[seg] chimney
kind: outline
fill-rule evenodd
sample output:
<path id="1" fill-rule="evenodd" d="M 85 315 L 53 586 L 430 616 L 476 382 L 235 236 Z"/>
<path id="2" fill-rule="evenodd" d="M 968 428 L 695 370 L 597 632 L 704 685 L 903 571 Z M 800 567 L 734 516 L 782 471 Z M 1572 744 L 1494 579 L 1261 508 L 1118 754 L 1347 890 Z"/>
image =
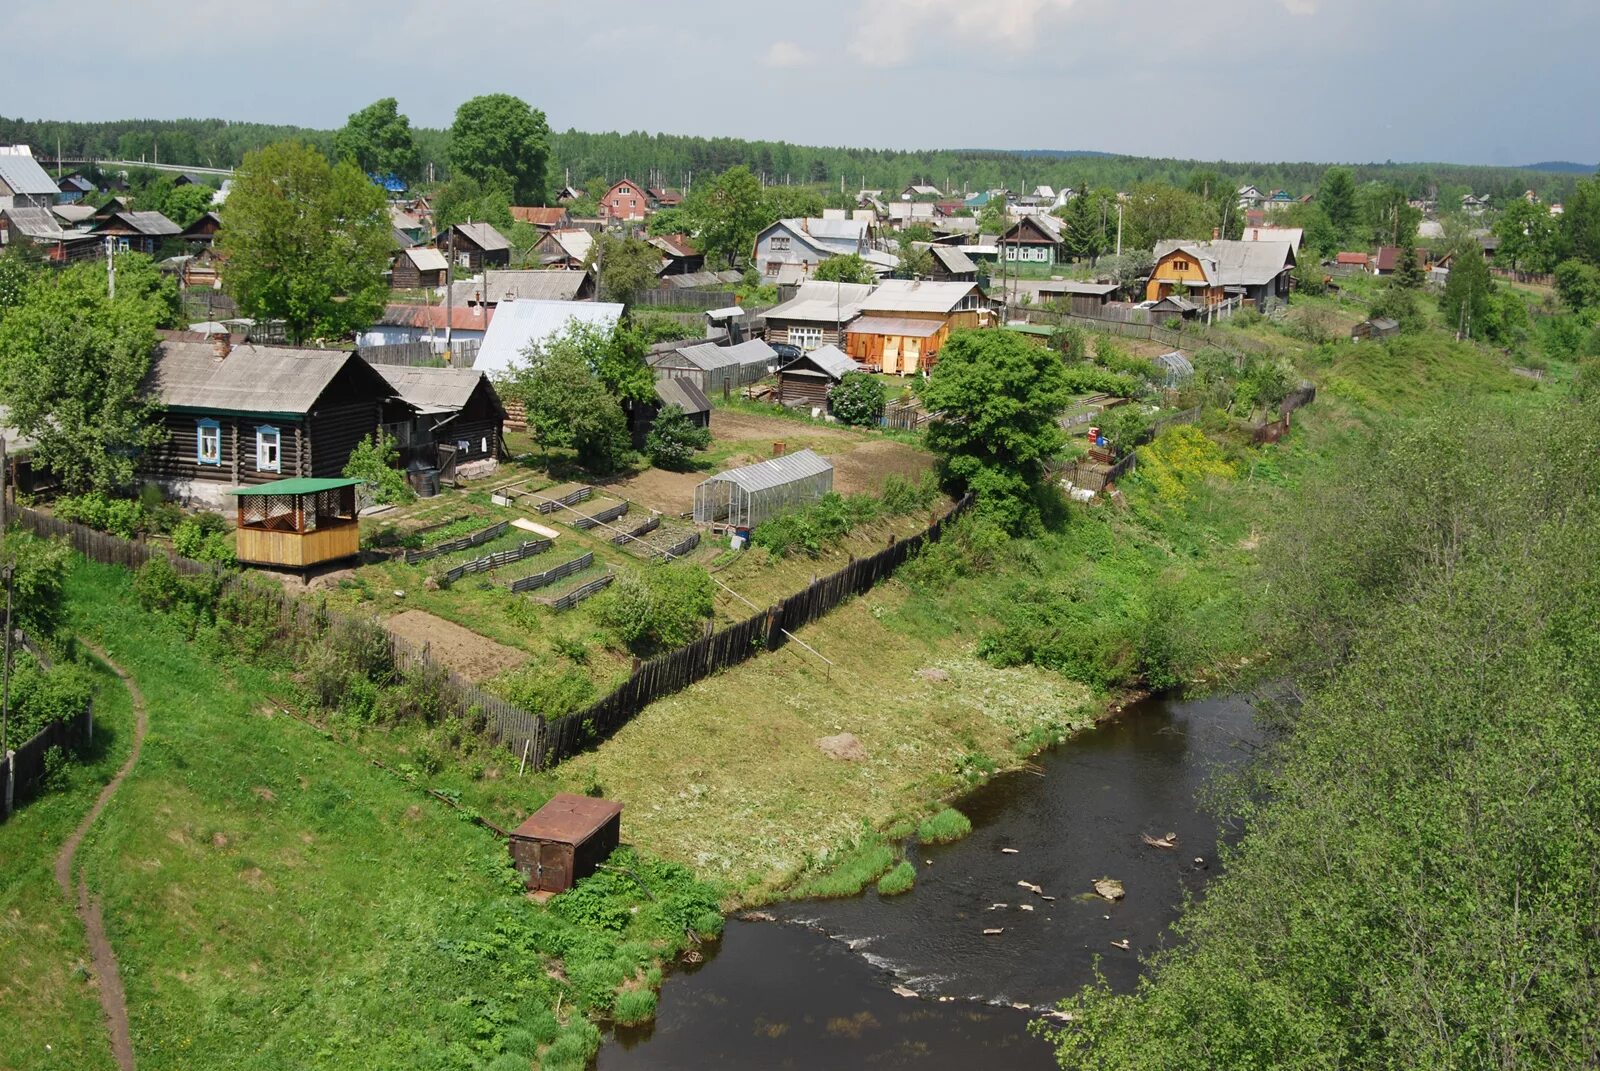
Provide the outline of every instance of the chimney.
<path id="1" fill-rule="evenodd" d="M 226 332 L 211 335 L 212 352 L 215 359 L 220 361 L 228 357 L 231 352 L 231 335 Z"/>

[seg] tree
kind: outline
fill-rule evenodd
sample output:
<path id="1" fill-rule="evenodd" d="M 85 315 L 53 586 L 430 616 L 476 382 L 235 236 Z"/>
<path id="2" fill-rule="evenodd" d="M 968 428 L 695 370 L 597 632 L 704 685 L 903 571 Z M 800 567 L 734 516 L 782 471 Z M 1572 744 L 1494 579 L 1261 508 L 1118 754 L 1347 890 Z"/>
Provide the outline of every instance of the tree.
<path id="1" fill-rule="evenodd" d="M 1349 238 L 1356 219 L 1356 190 L 1353 172 L 1347 167 L 1330 167 L 1323 174 L 1316 199 L 1342 243 Z"/>
<path id="2" fill-rule="evenodd" d="M 672 234 L 689 233 L 692 225 L 688 215 L 682 208 L 664 208 L 654 213 L 648 218 L 646 226 L 647 234 L 653 237 Z"/>
<path id="3" fill-rule="evenodd" d="M 927 247 L 902 242 L 895 273 L 899 278 L 908 279 L 926 278 L 932 274 L 934 266 L 933 256 Z"/>
<path id="4" fill-rule="evenodd" d="M 1372 244 L 1402 246 L 1414 241 L 1422 218 L 1421 211 L 1410 206 L 1406 193 L 1391 183 L 1371 182 L 1360 187 L 1357 194 L 1358 214 L 1361 224 Z"/>
<path id="5" fill-rule="evenodd" d="M 485 222 L 507 231 L 515 222 L 510 211 L 513 200 L 511 185 L 502 177 L 496 177 L 484 182 L 468 176 L 457 176 L 437 189 L 433 197 L 433 223 L 440 231 L 463 222 Z"/>
<path id="6" fill-rule="evenodd" d="M 644 240 L 636 237 L 621 237 L 607 233 L 598 236 L 592 244 L 585 267 L 596 271 L 603 300 L 630 304 L 639 293 L 655 285 L 662 263 L 660 251 Z"/>
<path id="7" fill-rule="evenodd" d="M 912 243 L 931 243 L 935 236 L 932 227 L 925 223 L 917 222 L 908 224 L 900 229 L 896 237 L 902 247 Z"/>
<path id="8" fill-rule="evenodd" d="M 695 187 L 684 203 L 684 211 L 693 224 L 692 231 L 707 257 L 729 265 L 750 256 L 756 234 L 773 220 L 767 214 L 762 188 L 756 178 L 746 167 L 738 166 L 725 171 L 714 179 Z"/>
<path id="9" fill-rule="evenodd" d="M 167 193 L 159 210 L 180 227 L 187 227 L 212 210 L 212 199 L 214 192 L 210 187 L 196 184 L 188 184 L 183 186 L 175 186 Z"/>
<path id="10" fill-rule="evenodd" d="M 1342 246 L 1341 236 L 1329 219 L 1322 205 L 1316 202 L 1294 206 L 1287 215 L 1285 221 L 1287 225 L 1302 228 L 1302 256 L 1310 254 L 1316 257 L 1329 257 L 1338 252 Z"/>
<path id="11" fill-rule="evenodd" d="M 991 196 L 978 212 L 978 230 L 984 234 L 1003 234 L 1011 227 L 1011 221 L 1004 198 L 999 196 Z"/>
<path id="12" fill-rule="evenodd" d="M 1404 245 L 1393 281 L 1393 285 L 1403 290 L 1413 291 L 1421 289 L 1425 282 L 1425 278 L 1415 244 L 1408 240 Z"/>
<path id="13" fill-rule="evenodd" d="M 1197 195 L 1164 183 L 1146 182 L 1134 187 L 1124 213 L 1125 248 L 1153 249 L 1162 239 L 1209 239 L 1216 222 L 1212 217 L 1209 204 Z"/>
<path id="14" fill-rule="evenodd" d="M 1456 338 L 1489 337 L 1493 318 L 1492 282 L 1484 259 L 1474 244 L 1460 249 L 1452 259 L 1448 278 L 1441 300 L 1441 307 L 1445 327 L 1456 333 Z"/>
<path id="15" fill-rule="evenodd" d="M 503 395 L 525 403 L 530 430 L 543 448 L 572 448 L 582 464 L 598 471 L 611 471 L 630 446 L 621 401 L 642 402 L 655 400 L 654 377 L 642 359 L 646 348 L 640 334 L 623 327 L 609 333 L 594 324 L 574 322 L 566 331 L 542 343 L 531 343 L 497 386 Z"/>
<path id="16" fill-rule="evenodd" d="M 1570 197 L 1566 199 L 1560 227 L 1561 243 L 1560 256 L 1573 257 L 1590 265 L 1600 267 L 1600 175 L 1577 183 Z"/>
<path id="17" fill-rule="evenodd" d="M 221 214 L 224 225 L 217 241 L 226 258 L 223 283 L 244 315 L 266 320 L 283 320 L 288 338 L 297 344 L 311 337 L 343 338 L 371 324 L 381 312 L 387 296 L 383 275 L 391 252 L 392 232 L 383 191 L 347 161 L 331 166 L 320 152 L 293 141 L 271 145 L 245 156 Z"/>
<path id="18" fill-rule="evenodd" d="M 942 415 L 930 426 L 926 441 L 937 458 L 941 478 L 957 491 L 973 491 L 978 497 L 981 509 L 1014 533 L 1040 526 L 1045 462 L 1065 444 L 1065 436 L 1055 421 L 1069 396 L 1065 371 L 1058 357 L 1050 350 L 1012 332 L 963 330 L 951 333 L 924 391 L 925 405 Z"/>
<path id="19" fill-rule="evenodd" d="M 656 400 L 654 374 L 645 361 L 648 345 L 643 332 L 630 323 L 623 323 L 612 329 L 593 323 L 572 321 L 565 330 L 546 340 L 537 350 L 537 356 L 542 360 L 554 354 L 571 357 L 584 364 L 608 393 L 622 403 L 652 403 Z"/>
<path id="20" fill-rule="evenodd" d="M 363 173 L 380 180 L 393 176 L 410 183 L 420 174 L 420 157 L 408 118 L 399 112 L 395 97 L 381 99 L 348 117 L 346 125 L 335 135 L 334 146 L 336 158 L 352 161 Z"/>
<path id="21" fill-rule="evenodd" d="M 813 273 L 813 278 L 819 281 L 830 281 L 869 284 L 876 282 L 876 275 L 872 268 L 856 253 L 831 256 L 821 261 Z"/>
<path id="22" fill-rule="evenodd" d="M 765 189 L 763 194 L 768 221 L 787 218 L 820 217 L 825 207 L 825 202 L 821 194 L 811 187 L 801 186 L 772 186 Z"/>
<path id="23" fill-rule="evenodd" d="M 710 447 L 711 435 L 709 429 L 696 425 L 678 405 L 671 403 L 659 411 L 645 441 L 645 450 L 654 466 L 667 470 L 680 471 L 687 468 L 695 452 Z"/>
<path id="24" fill-rule="evenodd" d="M 1499 241 L 1496 258 L 1505 262 L 1514 270 L 1545 272 L 1551 270 L 1558 236 L 1557 227 L 1547 208 L 1519 197 L 1511 201 L 1502 212 L 1494 227 L 1494 232 Z"/>
<path id="25" fill-rule="evenodd" d="M 361 440 L 351 452 L 342 473 L 343 477 L 365 481 L 366 493 L 378 504 L 391 504 L 410 502 L 415 496 L 399 467 L 399 454 L 395 439 L 380 430 Z"/>
<path id="26" fill-rule="evenodd" d="M 518 98 L 507 94 L 490 94 L 469 99 L 458 108 L 450 133 L 450 158 L 458 172 L 483 184 L 508 189 L 517 204 L 540 205 L 546 202 L 550 131 L 544 114 Z"/>
<path id="27" fill-rule="evenodd" d="M 883 412 L 886 399 L 886 390 L 881 377 L 862 372 L 851 372 L 843 376 L 840 382 L 831 389 L 829 396 L 830 408 L 834 417 L 845 424 L 860 426 L 876 426 Z"/>
<path id="28" fill-rule="evenodd" d="M 13 242 L 0 251 L 0 323 L 9 310 L 22 304 L 32 283 L 42 270 L 43 262 L 30 243 Z"/>
<path id="29" fill-rule="evenodd" d="M 17 432 L 34 440 L 34 464 L 53 473 L 68 492 L 122 492 L 132 487 L 139 452 L 160 442 L 163 434 L 141 392 L 156 342 L 157 308 L 135 288 L 108 299 L 103 269 L 85 263 L 56 276 L 41 276 L 30 285 L 21 304 L 11 309 L 0 324 L 0 397 Z"/>
<path id="30" fill-rule="evenodd" d="M 1554 270 L 1554 286 L 1564 303 L 1575 312 L 1600 307 L 1600 268 L 1573 258 L 1559 263 Z"/>

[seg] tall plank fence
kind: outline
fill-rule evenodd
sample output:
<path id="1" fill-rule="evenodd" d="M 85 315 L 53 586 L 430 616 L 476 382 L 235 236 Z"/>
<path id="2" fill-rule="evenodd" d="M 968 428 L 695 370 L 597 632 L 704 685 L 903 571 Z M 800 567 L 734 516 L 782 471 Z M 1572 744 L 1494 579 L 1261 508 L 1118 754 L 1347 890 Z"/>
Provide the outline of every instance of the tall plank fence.
<path id="1" fill-rule="evenodd" d="M 4 821 L 19 802 L 23 802 L 46 773 L 46 755 L 53 746 L 68 749 L 90 742 L 93 734 L 93 704 L 92 697 L 78 714 L 66 720 L 52 722 L 26 741 L 12 748 L 8 763 L 6 755 L 0 753 L 0 821 Z M 16 635 L 22 648 L 32 655 L 42 668 L 49 670 L 53 664 L 48 655 L 18 629 Z"/>
<path id="2" fill-rule="evenodd" d="M 636 305 L 709 310 L 731 307 L 739 301 L 734 291 L 710 291 L 674 288 L 660 288 L 639 291 L 631 302 Z"/>
<path id="3" fill-rule="evenodd" d="M 443 713 L 471 721 L 482 717 L 486 732 L 517 754 L 527 753 L 540 769 L 551 766 L 610 736 L 651 703 L 679 691 L 723 669 L 738 665 L 764 650 L 777 650 L 791 633 L 821 618 L 848 598 L 865 593 L 934 541 L 973 505 L 970 493 L 923 531 L 846 566 L 743 621 L 641 664 L 622 685 L 584 710 L 548 719 L 482 690 L 433 659 L 426 644 L 420 646 L 382 630 L 392 663 L 419 672 L 437 693 Z M 19 524 L 38 534 L 66 539 L 83 555 L 99 562 L 136 568 L 157 555 L 167 556 L 181 573 L 196 575 L 215 572 L 215 567 L 176 556 L 153 544 L 107 535 L 23 508 L 14 511 Z M 339 614 L 231 573 L 223 579 L 223 594 L 248 587 L 252 597 L 271 601 L 280 633 L 317 638 L 338 627 L 382 628 L 377 621 Z"/>

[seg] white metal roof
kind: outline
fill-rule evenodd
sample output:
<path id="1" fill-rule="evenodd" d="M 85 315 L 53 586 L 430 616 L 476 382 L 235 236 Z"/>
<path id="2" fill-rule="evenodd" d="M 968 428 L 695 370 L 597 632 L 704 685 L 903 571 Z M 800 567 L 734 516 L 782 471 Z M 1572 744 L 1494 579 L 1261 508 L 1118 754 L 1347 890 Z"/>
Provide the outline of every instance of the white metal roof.
<path id="1" fill-rule="evenodd" d="M 973 291 L 975 284 L 970 282 L 927 281 L 917 280 L 891 280 L 883 282 L 861 305 L 862 312 L 926 312 L 947 313 L 953 310 Z"/>
<path id="2" fill-rule="evenodd" d="M 573 322 L 594 324 L 607 331 L 614 329 L 623 312 L 623 305 L 617 303 L 517 300 L 498 305 L 473 366 L 493 375 L 507 370 L 521 358 L 523 350 L 531 343 L 541 343 L 564 330 Z"/>
<path id="3" fill-rule="evenodd" d="M 807 448 L 791 454 L 787 454 L 752 465 L 719 473 L 704 482 L 731 482 L 747 492 L 755 492 L 783 486 L 793 482 L 832 472 L 833 464 Z"/>
<path id="4" fill-rule="evenodd" d="M 443 253 L 433 247 L 415 247 L 403 250 L 403 255 L 407 256 L 419 271 L 443 271 L 448 269 L 448 263 Z"/>
<path id="5" fill-rule="evenodd" d="M 0 147 L 0 180 L 13 194 L 28 195 L 48 195 L 52 197 L 59 192 L 57 184 L 32 156 L 27 146 Z"/>
<path id="6" fill-rule="evenodd" d="M 663 363 L 687 363 L 706 371 L 729 367 L 753 364 L 773 364 L 777 358 L 776 352 L 764 341 L 755 339 L 732 346 L 718 346 L 712 343 L 703 343 L 682 348 L 664 359 Z"/>

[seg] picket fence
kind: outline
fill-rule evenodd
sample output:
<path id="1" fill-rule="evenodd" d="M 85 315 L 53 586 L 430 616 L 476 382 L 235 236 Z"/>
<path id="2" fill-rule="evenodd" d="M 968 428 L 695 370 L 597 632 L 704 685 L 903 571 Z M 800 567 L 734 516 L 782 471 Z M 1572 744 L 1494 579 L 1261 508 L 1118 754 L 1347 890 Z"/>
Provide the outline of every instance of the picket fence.
<path id="1" fill-rule="evenodd" d="M 409 565 L 415 564 L 448 554 L 476 547 L 500 537 L 509 529 L 509 521 L 502 521 L 477 532 L 424 549 L 405 551 L 404 562 Z"/>

